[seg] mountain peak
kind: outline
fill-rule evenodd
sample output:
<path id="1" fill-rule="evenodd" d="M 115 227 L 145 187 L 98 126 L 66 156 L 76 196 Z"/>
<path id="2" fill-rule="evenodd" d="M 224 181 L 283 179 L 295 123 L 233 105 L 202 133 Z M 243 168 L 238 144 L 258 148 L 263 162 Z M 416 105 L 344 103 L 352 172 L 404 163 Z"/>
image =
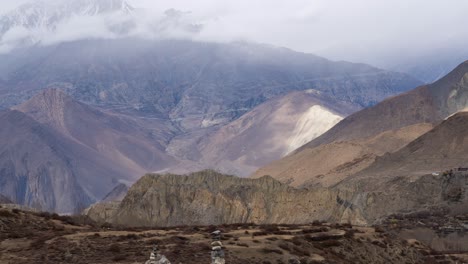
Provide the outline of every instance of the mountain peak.
<path id="1" fill-rule="evenodd" d="M 94 16 L 112 13 L 119 13 L 127 15 L 132 13 L 134 9 L 126 0 L 75 0 L 72 1 L 64 0 L 47 1 L 41 0 L 38 1 L 31 1 L 24 4 L 0 18 L 0 38 L 3 42 L 4 35 L 10 31 L 19 28 L 23 28 L 29 30 L 55 30 L 60 24 L 74 16 Z"/>
<path id="2" fill-rule="evenodd" d="M 65 127 L 65 111 L 68 109 L 75 109 L 79 102 L 75 101 L 61 90 L 59 89 L 47 89 L 42 91 L 38 94 L 29 100 L 20 105 L 13 108 L 14 109 L 22 112 L 34 117 L 34 118 L 42 123 L 46 123 L 53 124 L 57 128 L 61 128 Z"/>

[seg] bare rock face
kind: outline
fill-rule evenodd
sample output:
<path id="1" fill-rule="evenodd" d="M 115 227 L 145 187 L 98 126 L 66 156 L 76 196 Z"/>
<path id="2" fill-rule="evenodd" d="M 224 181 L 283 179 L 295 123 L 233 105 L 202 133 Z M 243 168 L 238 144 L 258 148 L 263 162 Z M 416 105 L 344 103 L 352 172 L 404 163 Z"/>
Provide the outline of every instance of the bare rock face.
<path id="1" fill-rule="evenodd" d="M 372 224 L 379 223 L 386 218 L 392 215 L 418 213 L 435 214 L 440 213 L 452 215 L 464 214 L 468 212 L 468 175 L 465 173 L 454 173 L 449 175 L 425 175 L 417 177 L 409 177 L 401 176 L 388 179 L 364 179 L 354 180 L 342 185 L 337 198 L 337 202 L 341 205 L 334 215 L 331 221 L 344 222 L 348 222 L 356 224 Z"/>
<path id="2" fill-rule="evenodd" d="M 202 225 L 232 223 L 307 223 L 314 219 L 324 220 L 330 217 L 335 199 L 331 192 L 327 190 L 319 190 L 312 192 L 292 188 L 268 177 L 253 180 L 227 176 L 211 171 L 205 171 L 184 176 L 174 175 L 147 175 L 141 178 L 136 184 L 132 186 L 127 195 L 116 210 L 114 215 L 106 219 L 109 222 L 134 226 L 166 226 L 189 225 Z M 100 215 L 93 212 L 100 212 L 99 204 L 89 209 L 88 215 L 95 219 L 103 219 Z"/>
<path id="3" fill-rule="evenodd" d="M 120 204 L 112 203 L 98 203 L 87 210 L 87 215 L 98 221 L 133 226 L 215 225 L 232 223 L 281 224 L 305 224 L 316 220 L 367 225 L 377 223 L 391 215 L 425 211 L 431 212 L 443 210 L 455 214 L 468 212 L 468 174 L 462 173 L 447 175 L 425 175 L 415 178 L 400 177 L 381 180 L 357 180 L 330 188 L 296 189 L 277 181 L 270 177 L 264 177 L 257 179 L 246 179 L 223 175 L 212 171 L 205 171 L 184 176 L 174 175 L 146 175 L 131 188 L 125 198 Z M 339 236 L 343 234 L 330 234 Z"/>

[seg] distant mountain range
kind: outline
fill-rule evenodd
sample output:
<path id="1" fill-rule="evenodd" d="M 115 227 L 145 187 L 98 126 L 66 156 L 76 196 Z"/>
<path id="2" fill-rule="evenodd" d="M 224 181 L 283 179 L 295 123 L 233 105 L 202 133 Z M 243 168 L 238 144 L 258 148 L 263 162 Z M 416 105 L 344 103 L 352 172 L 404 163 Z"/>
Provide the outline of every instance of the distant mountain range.
<path id="1" fill-rule="evenodd" d="M 316 220 L 368 225 L 391 221 L 394 227 L 398 227 L 400 219 L 430 218 L 439 215 L 455 218 L 468 212 L 468 115 L 466 111 L 468 88 L 468 61 L 434 84 L 419 87 L 411 91 L 388 99 L 374 106 L 357 112 L 345 118 L 327 132 L 282 159 L 259 170 L 256 175 L 259 179 L 242 179 L 209 171 L 204 171 L 187 175 L 146 175 L 130 188 L 122 202 L 100 203 L 92 206 L 86 211 L 87 215 L 98 221 L 137 226 L 205 225 L 226 223 L 251 222 L 265 224 L 276 223 L 301 224 Z"/>
<path id="2" fill-rule="evenodd" d="M 124 1 L 108 0 L 82 0 L 78 1 L 42 1 L 24 5 L 0 19 L 0 46 L 10 46 L 0 56 L 0 107 L 4 108 L 0 130 L 0 192 L 18 203 L 57 212 L 73 212 L 101 199 L 120 183 L 131 184 L 146 172 L 188 172 L 208 168 L 243 176 L 253 173 L 256 169 L 284 156 L 303 144 L 316 138 L 350 114 L 422 84 L 416 79 L 406 74 L 387 71 L 363 64 L 328 60 L 318 56 L 267 45 L 242 42 L 214 43 L 168 38 L 144 38 L 130 32 L 139 25 L 137 11 Z M 43 36 L 58 36 L 64 26 L 75 18 L 80 21 L 91 18 L 103 19 L 105 30 L 115 34 L 51 40 Z M 179 11 L 169 10 L 156 24 L 155 30 L 160 33 L 166 27 L 181 27 L 190 32 L 197 30 L 197 25 L 183 22 Z M 359 130 L 347 130 L 345 137 L 372 136 L 389 128 L 398 128 L 416 123 L 409 120 L 396 127 L 392 122 L 386 126 L 368 123 Z M 426 123 L 437 119 L 431 113 L 417 109 L 414 114 L 426 117 Z M 25 33 L 22 38 L 11 38 L 19 27 Z M 412 140 L 412 136 L 394 145 L 401 146 Z M 45 29 L 46 35 L 35 34 Z M 427 98 L 417 92 L 416 97 Z M 386 122 L 383 115 L 379 122 Z"/>
<path id="3" fill-rule="evenodd" d="M 465 45 L 459 45 L 455 48 L 434 50 L 427 54 L 420 55 L 415 57 L 404 58 L 400 58 L 392 64 L 388 64 L 381 66 L 390 70 L 407 73 L 428 84 L 435 82 L 448 74 L 460 64 L 468 58 L 468 50 Z"/>

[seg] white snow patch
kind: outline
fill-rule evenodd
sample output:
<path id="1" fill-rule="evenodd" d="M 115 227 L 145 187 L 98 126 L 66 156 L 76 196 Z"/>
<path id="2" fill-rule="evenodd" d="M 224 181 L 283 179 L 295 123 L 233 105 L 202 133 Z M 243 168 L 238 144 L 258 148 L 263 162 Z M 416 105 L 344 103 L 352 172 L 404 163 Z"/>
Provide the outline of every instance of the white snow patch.
<path id="1" fill-rule="evenodd" d="M 314 105 L 307 110 L 299 119 L 296 125 L 291 137 L 287 141 L 287 154 L 296 149 L 316 138 L 321 135 L 327 131 L 343 119 L 343 117 L 333 113 L 324 107 L 318 105 Z"/>

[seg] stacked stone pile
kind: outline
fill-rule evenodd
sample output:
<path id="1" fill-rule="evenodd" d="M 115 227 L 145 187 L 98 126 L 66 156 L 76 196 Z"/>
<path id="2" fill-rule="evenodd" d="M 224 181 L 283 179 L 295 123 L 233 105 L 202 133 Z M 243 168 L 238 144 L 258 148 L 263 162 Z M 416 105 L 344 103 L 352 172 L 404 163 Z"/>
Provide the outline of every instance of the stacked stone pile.
<path id="1" fill-rule="evenodd" d="M 171 262 L 163 255 L 161 255 L 159 251 L 157 246 L 154 246 L 153 250 L 150 255 L 150 259 L 144 264 L 171 264 Z"/>
<path id="2" fill-rule="evenodd" d="M 211 254 L 212 264 L 225 264 L 225 254 L 223 248 L 223 246 L 221 240 L 221 231 L 218 230 L 211 233 L 212 239 L 211 247 L 212 249 Z"/>

